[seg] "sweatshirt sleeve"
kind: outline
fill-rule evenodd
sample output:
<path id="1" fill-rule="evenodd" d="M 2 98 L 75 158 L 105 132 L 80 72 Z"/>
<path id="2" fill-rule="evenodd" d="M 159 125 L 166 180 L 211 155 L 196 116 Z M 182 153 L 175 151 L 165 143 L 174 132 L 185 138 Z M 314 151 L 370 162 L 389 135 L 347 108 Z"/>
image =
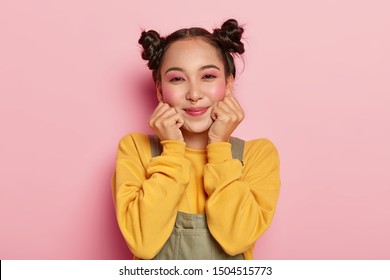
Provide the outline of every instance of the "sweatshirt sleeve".
<path id="1" fill-rule="evenodd" d="M 115 173 L 113 179 L 113 193 L 118 224 L 121 231 L 130 249 L 135 256 L 142 259 L 151 259 L 157 254 L 171 234 L 175 221 L 178 204 L 189 182 L 190 174 L 190 162 L 184 157 L 185 143 L 178 141 L 162 141 L 163 151 L 161 156 L 154 157 L 149 161 L 150 157 L 145 157 L 146 153 L 151 151 L 146 141 L 136 141 L 134 136 L 128 135 L 121 139 L 118 147 Z"/>
<path id="2" fill-rule="evenodd" d="M 205 167 L 204 176 L 205 189 L 208 195 L 206 206 L 206 211 L 209 229 L 214 237 L 228 254 L 233 255 L 244 252 L 251 248 L 258 238 L 269 226 L 273 217 L 280 191 L 279 160 L 277 150 L 269 140 L 261 139 L 245 143 L 243 163 L 236 159 L 232 159 L 231 150 L 231 144 L 226 142 L 212 143 L 207 146 L 208 162 Z"/>

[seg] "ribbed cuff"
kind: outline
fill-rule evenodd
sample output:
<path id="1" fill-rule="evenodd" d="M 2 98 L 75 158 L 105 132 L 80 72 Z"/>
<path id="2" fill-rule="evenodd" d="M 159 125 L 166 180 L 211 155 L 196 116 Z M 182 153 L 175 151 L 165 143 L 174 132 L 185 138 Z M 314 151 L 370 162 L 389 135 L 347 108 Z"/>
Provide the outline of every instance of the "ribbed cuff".
<path id="1" fill-rule="evenodd" d="M 177 156 L 184 156 L 186 144 L 182 141 L 168 140 L 163 140 L 165 141 L 161 141 L 162 147 L 163 145 L 163 150 L 162 155 Z"/>
<path id="2" fill-rule="evenodd" d="M 223 162 L 227 160 L 231 160 L 232 158 L 231 148 L 231 144 L 227 142 L 215 142 L 210 144 L 206 147 L 208 159 L 209 164 L 210 163 L 216 163 Z"/>

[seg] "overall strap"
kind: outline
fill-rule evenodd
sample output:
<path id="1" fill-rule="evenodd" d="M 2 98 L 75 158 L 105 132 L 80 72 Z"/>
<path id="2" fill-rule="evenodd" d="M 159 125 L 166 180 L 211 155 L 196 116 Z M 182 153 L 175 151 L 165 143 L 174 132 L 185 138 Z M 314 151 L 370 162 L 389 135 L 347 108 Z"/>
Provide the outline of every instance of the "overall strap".
<path id="1" fill-rule="evenodd" d="M 152 158 L 158 156 L 160 156 L 162 152 L 162 146 L 159 139 L 156 135 L 148 135 L 150 143 L 151 151 L 151 156 Z"/>
<path id="2" fill-rule="evenodd" d="M 234 137 L 230 137 L 230 139 L 232 154 L 233 159 L 237 159 L 241 161 L 242 162 L 244 147 L 245 141 L 239 138 Z M 161 155 L 162 151 L 162 146 L 160 142 L 160 141 L 156 135 L 148 135 L 150 143 L 151 149 L 151 156 L 154 157 Z"/>
<path id="3" fill-rule="evenodd" d="M 241 161 L 241 163 L 243 163 L 242 158 L 243 160 L 243 156 L 245 141 L 239 138 L 235 137 L 230 137 L 231 148 L 232 152 L 232 157 L 233 159 L 237 159 Z"/>

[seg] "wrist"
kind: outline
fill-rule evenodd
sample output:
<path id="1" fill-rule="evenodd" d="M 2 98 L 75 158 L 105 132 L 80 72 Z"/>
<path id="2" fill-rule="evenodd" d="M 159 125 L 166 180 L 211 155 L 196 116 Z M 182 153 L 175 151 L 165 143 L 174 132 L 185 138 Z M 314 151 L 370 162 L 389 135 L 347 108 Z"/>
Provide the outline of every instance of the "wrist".
<path id="1" fill-rule="evenodd" d="M 208 142 L 208 144 L 219 142 L 230 142 L 228 140 L 230 139 L 228 138 L 223 138 L 209 137 Z"/>
<path id="2" fill-rule="evenodd" d="M 186 145 L 185 142 L 176 140 L 163 140 L 162 142 L 161 140 L 161 144 L 163 148 L 163 150 L 162 155 L 177 156 L 181 157 L 184 156 L 185 150 Z"/>
<path id="3" fill-rule="evenodd" d="M 225 141 L 216 143 L 218 142 L 211 143 L 206 147 L 208 160 L 209 163 L 214 163 L 223 162 L 227 160 L 231 160 L 232 159 L 231 148 L 231 144 Z"/>

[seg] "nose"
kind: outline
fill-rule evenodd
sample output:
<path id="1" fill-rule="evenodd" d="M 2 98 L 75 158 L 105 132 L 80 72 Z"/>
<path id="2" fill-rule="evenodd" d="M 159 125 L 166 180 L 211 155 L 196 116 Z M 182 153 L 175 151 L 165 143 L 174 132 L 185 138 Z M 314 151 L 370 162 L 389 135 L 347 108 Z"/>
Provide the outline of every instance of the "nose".
<path id="1" fill-rule="evenodd" d="M 191 83 L 189 86 L 186 96 L 186 99 L 192 102 L 195 102 L 195 104 L 198 100 L 203 98 L 203 94 L 199 86 L 195 83 Z"/>

